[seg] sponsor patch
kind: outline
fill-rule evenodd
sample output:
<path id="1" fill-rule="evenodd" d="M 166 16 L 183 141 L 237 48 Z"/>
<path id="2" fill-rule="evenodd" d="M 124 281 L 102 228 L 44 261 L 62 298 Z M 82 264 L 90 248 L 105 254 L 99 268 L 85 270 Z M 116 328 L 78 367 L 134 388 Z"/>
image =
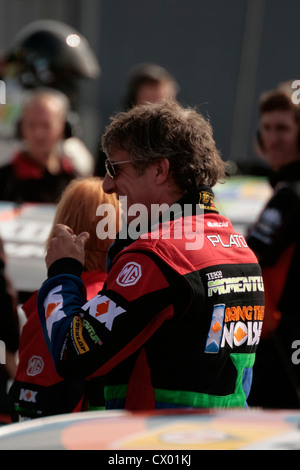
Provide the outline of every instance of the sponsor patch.
<path id="1" fill-rule="evenodd" d="M 53 324 L 58 321 L 62 318 L 66 316 L 62 309 L 63 307 L 63 297 L 59 293 L 62 289 L 62 285 L 59 285 L 51 290 L 48 294 L 44 302 L 45 315 L 46 321 L 46 325 L 49 338 L 51 339 L 51 335 Z"/>
<path id="2" fill-rule="evenodd" d="M 102 345 L 103 343 L 96 333 L 94 329 L 90 323 L 85 319 L 83 321 L 83 325 L 85 329 L 86 332 L 88 333 L 90 338 L 95 344 Z"/>
<path id="3" fill-rule="evenodd" d="M 89 348 L 86 342 L 83 337 L 83 325 L 82 320 L 80 317 L 76 316 L 73 320 L 73 338 L 78 354 L 83 354 L 89 351 Z"/>
<path id="4" fill-rule="evenodd" d="M 117 284 L 124 287 L 129 286 L 135 285 L 141 277 L 142 273 L 141 267 L 138 263 L 132 262 L 128 262 L 123 268 L 119 274 L 116 280 Z"/>
<path id="5" fill-rule="evenodd" d="M 218 244 L 220 244 L 225 248 L 231 248 L 235 246 L 239 248 L 247 248 L 247 244 L 245 239 L 242 235 L 236 234 L 231 234 L 225 238 L 226 237 L 223 238 L 218 234 L 214 235 L 207 235 L 207 238 L 215 248 Z"/>
<path id="6" fill-rule="evenodd" d="M 35 376 L 41 373 L 44 367 L 44 362 L 41 356 L 33 356 L 29 359 L 27 369 L 27 375 L 30 376 Z"/>
<path id="7" fill-rule="evenodd" d="M 36 397 L 38 392 L 29 389 L 25 389 L 21 388 L 20 392 L 19 399 L 29 403 L 36 403 Z"/>
<path id="8" fill-rule="evenodd" d="M 225 304 L 218 304 L 214 306 L 211 323 L 207 338 L 205 350 L 206 353 L 218 353 L 220 348 L 222 348 L 226 346 L 232 348 L 241 346 L 245 343 L 249 346 L 253 346 L 259 344 L 264 316 L 264 306 L 260 305 L 248 306 L 250 305 L 234 306 L 225 308 Z"/>
<path id="9" fill-rule="evenodd" d="M 105 324 L 105 327 L 110 331 L 112 330 L 114 319 L 118 316 L 127 311 L 121 307 L 116 305 L 114 301 L 103 295 L 98 295 L 92 299 L 85 304 L 82 308 L 85 312 L 87 310 L 90 315 L 100 322 Z"/>
<path id="10" fill-rule="evenodd" d="M 207 224 L 208 227 L 227 227 L 229 226 L 229 222 L 228 221 L 222 222 L 223 221 L 215 222 L 208 221 Z"/>
<path id="11" fill-rule="evenodd" d="M 214 204 L 214 195 L 206 191 L 201 191 L 199 194 L 199 199 L 198 204 L 208 210 L 217 211 L 217 209 Z"/>
<path id="12" fill-rule="evenodd" d="M 253 346 L 258 344 L 260 339 L 262 327 L 262 321 L 258 322 L 252 322 L 242 323 L 244 322 L 231 323 L 228 325 L 224 324 L 224 330 L 221 345 L 222 348 L 227 344 L 231 348 L 238 347 L 247 342 L 247 346 Z"/>
<path id="13" fill-rule="evenodd" d="M 210 353 L 216 353 L 219 351 L 223 328 L 224 316 L 225 308 L 225 304 L 219 304 L 214 306 L 212 315 L 212 319 L 208 335 L 206 343 L 205 352 Z"/>
<path id="14" fill-rule="evenodd" d="M 241 277 L 221 278 L 222 279 L 210 280 L 208 282 L 208 296 L 210 297 L 215 294 L 220 295 L 224 294 L 228 294 L 231 292 L 239 293 L 244 292 L 258 292 L 256 291 L 264 292 L 264 288 L 262 276 L 250 276 L 246 277 L 242 276 Z"/>

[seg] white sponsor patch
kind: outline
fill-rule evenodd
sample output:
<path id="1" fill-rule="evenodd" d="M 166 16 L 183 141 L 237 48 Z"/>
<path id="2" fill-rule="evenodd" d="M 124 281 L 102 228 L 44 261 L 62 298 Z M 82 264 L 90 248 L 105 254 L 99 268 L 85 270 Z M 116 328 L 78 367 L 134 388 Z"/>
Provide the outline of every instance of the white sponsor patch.
<path id="1" fill-rule="evenodd" d="M 61 294 L 57 294 L 62 290 L 62 285 L 59 285 L 51 290 L 47 296 L 44 302 L 45 315 L 46 321 L 46 325 L 49 338 L 51 340 L 51 335 L 53 324 L 58 321 L 62 318 L 66 316 L 62 309 L 63 305 L 63 298 Z"/>
<path id="2" fill-rule="evenodd" d="M 25 389 L 21 388 L 20 392 L 19 399 L 30 403 L 36 403 L 36 397 L 38 392 L 29 389 Z"/>
<path id="3" fill-rule="evenodd" d="M 208 221 L 207 224 L 207 226 L 212 227 L 227 227 L 229 226 L 229 222 L 228 221 L 224 222 L 220 221 L 218 222 L 214 222 Z"/>
<path id="4" fill-rule="evenodd" d="M 117 284 L 124 287 L 129 286 L 135 285 L 141 277 L 142 273 L 141 267 L 138 263 L 132 262 L 128 262 L 123 268 L 119 274 L 116 280 Z"/>
<path id="5" fill-rule="evenodd" d="M 89 311 L 88 313 L 100 322 L 105 324 L 105 327 L 111 332 L 113 324 L 115 318 L 126 311 L 126 310 L 121 307 L 116 305 L 114 301 L 105 296 L 98 295 L 92 299 L 85 304 L 82 308 L 85 311 Z"/>

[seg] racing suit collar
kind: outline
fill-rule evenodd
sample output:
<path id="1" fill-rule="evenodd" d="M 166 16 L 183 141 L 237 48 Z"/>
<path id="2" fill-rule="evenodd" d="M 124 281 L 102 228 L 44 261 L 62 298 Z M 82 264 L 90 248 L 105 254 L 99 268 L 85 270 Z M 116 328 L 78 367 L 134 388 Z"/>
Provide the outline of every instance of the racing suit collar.
<path id="1" fill-rule="evenodd" d="M 176 207 L 181 209 L 176 211 L 169 210 L 169 221 L 173 220 L 182 216 L 184 211 L 184 206 L 189 203 L 192 207 L 192 212 L 199 210 L 199 204 L 206 214 L 207 212 L 218 213 L 218 212 L 214 204 L 214 194 L 211 188 L 207 186 L 200 186 L 197 188 L 193 188 L 177 201 Z M 124 231 L 126 228 L 122 227 L 123 237 L 120 239 L 120 233 L 118 233 L 114 242 L 109 248 L 107 260 L 107 273 L 110 270 L 114 257 L 125 248 L 132 244 L 136 240 L 130 238 L 128 230 L 127 231 L 127 236 L 124 237 Z M 163 214 L 160 214 L 158 223 L 162 223 Z M 147 229 L 151 232 L 156 224 L 152 225 Z M 164 221 L 166 221 L 166 215 L 164 215 Z"/>
<path id="2" fill-rule="evenodd" d="M 208 211 L 214 213 L 218 213 L 216 206 L 214 204 L 214 194 L 212 190 L 209 186 L 202 185 L 197 188 L 193 188 L 189 191 L 181 198 L 176 202 L 176 206 L 181 206 L 181 211 L 180 216 L 182 215 L 184 208 L 184 204 L 190 204 L 194 207 L 194 211 L 199 204 L 203 208 L 205 213 Z"/>

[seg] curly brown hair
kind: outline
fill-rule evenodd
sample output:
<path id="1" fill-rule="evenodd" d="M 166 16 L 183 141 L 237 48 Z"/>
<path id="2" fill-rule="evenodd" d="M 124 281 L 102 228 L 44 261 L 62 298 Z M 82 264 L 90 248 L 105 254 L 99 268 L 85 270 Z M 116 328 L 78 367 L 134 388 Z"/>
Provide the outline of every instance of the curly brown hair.
<path id="1" fill-rule="evenodd" d="M 191 107 L 184 108 L 176 102 L 167 101 L 162 103 L 148 103 L 136 106 L 127 112 L 120 112 L 111 118 L 111 122 L 102 138 L 102 145 L 104 152 L 108 155 L 113 148 L 119 148 L 129 152 L 131 161 L 136 168 L 137 172 L 141 173 L 157 159 L 168 158 L 172 175 L 175 182 L 180 189 L 187 190 L 194 186 L 207 185 L 212 187 L 219 181 L 224 178 L 226 165 L 221 158 L 216 146 L 211 125 L 201 114 Z"/>

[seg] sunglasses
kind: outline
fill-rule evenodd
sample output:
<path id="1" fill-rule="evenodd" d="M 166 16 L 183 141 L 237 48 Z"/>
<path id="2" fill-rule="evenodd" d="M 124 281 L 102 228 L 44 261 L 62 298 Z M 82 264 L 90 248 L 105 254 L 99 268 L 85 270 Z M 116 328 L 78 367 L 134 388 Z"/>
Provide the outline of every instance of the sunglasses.
<path id="1" fill-rule="evenodd" d="M 105 162 L 105 168 L 108 175 L 111 179 L 114 179 L 117 175 L 117 168 L 114 167 L 116 166 L 125 163 L 132 163 L 131 160 L 118 162 L 112 163 L 108 160 L 110 159 L 106 159 Z"/>

